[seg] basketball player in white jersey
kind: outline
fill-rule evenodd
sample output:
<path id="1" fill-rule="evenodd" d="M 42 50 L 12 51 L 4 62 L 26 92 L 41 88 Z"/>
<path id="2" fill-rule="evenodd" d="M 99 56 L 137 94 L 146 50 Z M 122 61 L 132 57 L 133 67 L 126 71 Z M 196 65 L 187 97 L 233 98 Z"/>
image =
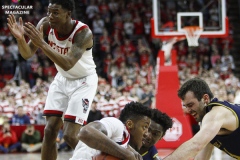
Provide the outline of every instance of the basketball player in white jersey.
<path id="1" fill-rule="evenodd" d="M 76 147 L 72 157 L 70 160 L 90 160 L 94 156 L 100 153 L 101 151 L 109 154 L 124 160 L 142 160 L 141 155 L 137 151 L 142 147 L 143 143 L 143 137 L 148 131 L 151 122 L 152 114 L 152 110 L 149 108 L 138 102 L 131 102 L 126 104 L 122 111 L 118 119 L 114 117 L 108 117 L 104 118 L 99 121 L 95 121 L 88 124 L 83 127 L 79 132 L 78 137 L 80 141 Z"/>
<path id="2" fill-rule="evenodd" d="M 17 40 L 19 50 L 23 58 L 27 59 L 32 57 L 39 48 L 54 62 L 58 72 L 49 89 L 44 112 L 47 121 L 44 133 L 43 145 L 41 153 L 42 155 L 42 160 L 56 160 L 57 157 L 57 153 L 55 141 L 59 130 L 63 125 L 62 116 L 64 119 L 64 140 L 74 149 L 78 142 L 76 136 L 81 126 L 87 119 L 91 104 L 96 92 L 98 80 L 92 55 L 93 40 L 93 36 L 91 31 L 86 24 L 71 18 L 71 15 L 74 9 L 74 0 L 50 0 L 48 8 L 47 16 L 40 20 L 36 27 L 29 22 L 23 24 L 22 18 L 19 18 L 19 25 L 16 21 L 14 15 L 9 15 L 8 19 L 8 26 L 12 34 Z M 30 39 L 28 43 L 25 41 L 24 34 Z"/>

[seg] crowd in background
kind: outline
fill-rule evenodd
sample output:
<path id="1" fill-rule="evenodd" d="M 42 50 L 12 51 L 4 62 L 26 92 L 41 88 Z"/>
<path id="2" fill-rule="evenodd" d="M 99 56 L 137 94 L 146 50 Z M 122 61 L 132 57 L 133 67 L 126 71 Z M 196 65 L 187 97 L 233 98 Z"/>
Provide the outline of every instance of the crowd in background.
<path id="1" fill-rule="evenodd" d="M 99 77 L 99 84 L 95 98 L 93 110 L 100 110 L 103 117 L 108 116 L 118 116 L 125 104 L 131 101 L 138 101 L 142 103 L 147 107 L 155 107 L 156 61 L 157 55 L 162 43 L 160 39 L 152 39 L 150 35 L 151 30 L 150 19 L 152 16 L 152 2 L 140 0 L 123 1 L 113 0 L 86 0 L 81 2 L 86 8 L 83 19 L 79 19 L 89 25 L 94 35 L 94 47 L 93 54 Z M 1 14 L 0 35 L 0 121 L 1 125 L 8 120 L 10 124 L 17 125 L 23 124 L 15 119 L 19 113 L 27 116 L 29 121 L 24 124 L 46 124 L 42 114 L 49 86 L 54 77 L 57 72 L 53 63 L 39 50 L 30 60 L 25 60 L 20 56 L 16 42 L 11 35 L 6 24 L 6 15 Z M 173 48 L 177 50 L 177 62 L 179 70 L 179 79 L 181 84 L 188 79 L 197 76 L 204 78 L 209 84 L 215 96 L 223 100 L 227 100 L 231 102 L 240 103 L 240 98 L 239 79 L 234 76 L 233 72 L 235 68 L 233 58 L 230 53 L 232 42 L 231 34 L 229 37 L 222 39 L 216 39 L 200 38 L 198 47 L 194 48 L 188 47 L 186 41 L 181 41 L 175 44 Z M 29 21 L 35 24 L 45 15 L 46 17 L 48 0 L 37 0 L 32 3 L 34 9 L 31 15 L 24 15 L 23 21 Z M 166 13 L 170 12 L 171 8 L 166 8 Z M 28 1 L 24 0 L 20 3 L 28 3 Z M 166 16 L 166 20 L 170 20 L 170 16 Z M 77 12 L 73 15 L 77 17 Z"/>

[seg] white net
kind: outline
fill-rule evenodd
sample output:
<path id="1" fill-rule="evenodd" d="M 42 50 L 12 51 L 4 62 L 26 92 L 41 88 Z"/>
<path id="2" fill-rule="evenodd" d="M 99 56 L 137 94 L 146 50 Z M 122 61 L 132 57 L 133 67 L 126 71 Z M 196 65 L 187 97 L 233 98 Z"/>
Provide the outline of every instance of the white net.
<path id="1" fill-rule="evenodd" d="M 183 28 L 184 33 L 186 36 L 188 44 L 188 46 L 194 47 L 198 46 L 198 40 L 203 30 L 198 26 L 188 26 Z"/>

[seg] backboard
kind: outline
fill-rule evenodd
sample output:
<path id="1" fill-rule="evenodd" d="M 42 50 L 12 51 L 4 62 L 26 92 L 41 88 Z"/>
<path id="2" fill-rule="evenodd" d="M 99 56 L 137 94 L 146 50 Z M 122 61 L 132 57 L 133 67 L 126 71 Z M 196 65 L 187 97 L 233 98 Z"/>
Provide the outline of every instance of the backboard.
<path id="1" fill-rule="evenodd" d="M 228 23 L 228 19 L 226 15 L 226 0 L 153 0 L 153 17 L 151 21 L 152 29 L 152 37 L 157 38 L 185 37 L 185 32 L 184 34 L 183 28 L 187 26 L 198 26 L 202 28 L 201 37 L 215 38 L 219 38 L 228 36 L 229 28 Z"/>

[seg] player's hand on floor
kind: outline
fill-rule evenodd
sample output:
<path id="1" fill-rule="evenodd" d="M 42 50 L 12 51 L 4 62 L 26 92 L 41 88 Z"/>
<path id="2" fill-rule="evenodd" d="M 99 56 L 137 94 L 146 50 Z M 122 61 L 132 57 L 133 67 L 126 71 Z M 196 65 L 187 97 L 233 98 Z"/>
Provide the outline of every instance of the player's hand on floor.
<path id="1" fill-rule="evenodd" d="M 18 40 L 22 40 L 24 37 L 24 33 L 23 22 L 21 16 L 19 19 L 19 25 L 17 22 L 15 16 L 11 14 L 12 15 L 9 15 L 7 19 L 8 23 L 7 24 L 10 31 L 14 37 Z"/>

